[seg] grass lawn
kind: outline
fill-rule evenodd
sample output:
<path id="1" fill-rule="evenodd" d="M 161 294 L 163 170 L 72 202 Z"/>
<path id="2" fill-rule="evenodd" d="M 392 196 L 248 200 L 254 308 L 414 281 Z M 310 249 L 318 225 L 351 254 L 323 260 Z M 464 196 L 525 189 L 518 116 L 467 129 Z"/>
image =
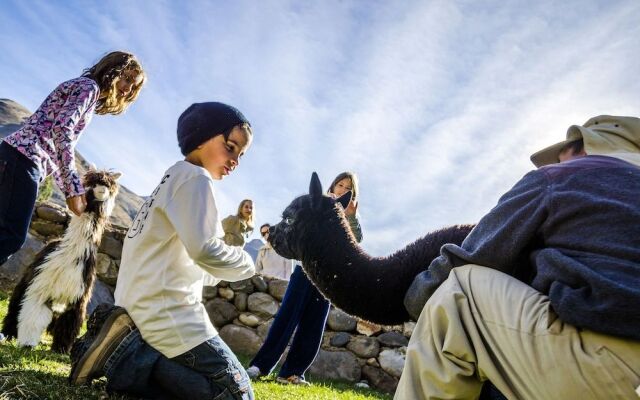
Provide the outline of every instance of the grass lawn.
<path id="1" fill-rule="evenodd" d="M 70 368 L 69 357 L 48 351 L 52 339 L 45 335 L 44 342 L 32 350 L 19 349 L 14 342 L 0 342 L 0 400 L 19 399 L 56 399 L 63 400 L 106 399 L 130 399 L 123 396 L 108 396 L 105 390 L 105 378 L 97 381 L 90 387 L 75 387 L 66 383 Z M 352 385 L 339 382 L 311 380 L 313 387 L 297 387 L 281 385 L 274 382 L 272 377 L 268 377 L 253 384 L 256 398 L 260 400 L 296 400 L 303 399 L 326 400 L 366 400 L 381 399 L 390 400 L 391 396 L 367 389 L 356 389 Z M 0 318 L 4 318 L 8 301 L 6 293 L 0 292 Z M 248 359 L 240 357 L 245 365 Z"/>

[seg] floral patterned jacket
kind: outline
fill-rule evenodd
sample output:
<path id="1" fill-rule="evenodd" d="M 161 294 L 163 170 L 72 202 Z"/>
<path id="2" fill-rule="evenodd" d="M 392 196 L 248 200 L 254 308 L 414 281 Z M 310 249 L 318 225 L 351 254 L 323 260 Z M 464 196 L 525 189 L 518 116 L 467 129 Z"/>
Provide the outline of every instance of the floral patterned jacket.
<path id="1" fill-rule="evenodd" d="M 75 167 L 75 158 L 74 151 L 76 143 L 85 127 L 89 123 L 95 109 L 99 93 L 99 85 L 93 80 L 86 77 L 80 77 L 62 83 L 52 92 L 48 96 L 36 111 L 24 123 L 20 129 L 3 140 L 15 148 L 36 164 L 41 173 L 41 180 L 53 173 L 58 185 L 66 197 L 76 196 L 84 193 L 84 189 Z"/>

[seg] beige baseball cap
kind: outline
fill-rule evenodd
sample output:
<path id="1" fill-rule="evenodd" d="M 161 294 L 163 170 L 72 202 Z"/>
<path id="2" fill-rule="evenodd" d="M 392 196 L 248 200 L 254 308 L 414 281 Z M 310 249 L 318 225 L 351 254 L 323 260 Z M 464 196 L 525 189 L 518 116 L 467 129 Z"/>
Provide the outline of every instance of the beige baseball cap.
<path id="1" fill-rule="evenodd" d="M 530 158 L 534 165 L 538 167 L 559 162 L 559 153 L 570 142 L 583 139 L 585 152 L 589 155 L 603 155 L 617 153 L 640 153 L 640 118 L 634 117 L 614 116 L 602 115 L 589 119 L 583 126 L 573 125 L 569 127 L 565 140 L 548 147 L 533 154 Z"/>

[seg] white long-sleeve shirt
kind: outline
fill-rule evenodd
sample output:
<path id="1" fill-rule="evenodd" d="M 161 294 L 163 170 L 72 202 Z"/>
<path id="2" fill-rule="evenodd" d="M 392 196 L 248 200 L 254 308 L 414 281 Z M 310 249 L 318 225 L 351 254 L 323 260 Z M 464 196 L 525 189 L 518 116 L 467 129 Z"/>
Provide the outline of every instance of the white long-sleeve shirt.
<path id="1" fill-rule="evenodd" d="M 270 244 L 266 243 L 263 247 L 260 248 L 255 262 L 256 268 L 256 272 L 269 277 L 273 277 L 284 280 L 289 280 L 293 269 L 293 261 L 285 258 L 277 254 Z"/>
<path id="2" fill-rule="evenodd" d="M 256 272 L 251 256 L 240 248 L 226 245 L 222 240 L 224 233 L 221 224 L 214 194 L 213 180 L 205 169 L 184 161 L 180 161 L 167 170 L 161 182 L 141 208 L 125 238 L 115 295 L 116 304 L 125 308 L 139 329 L 144 340 L 154 348 L 169 358 L 182 354 L 217 334 L 201 301 L 203 284 L 214 285 L 220 280 L 235 281 L 249 278 Z"/>

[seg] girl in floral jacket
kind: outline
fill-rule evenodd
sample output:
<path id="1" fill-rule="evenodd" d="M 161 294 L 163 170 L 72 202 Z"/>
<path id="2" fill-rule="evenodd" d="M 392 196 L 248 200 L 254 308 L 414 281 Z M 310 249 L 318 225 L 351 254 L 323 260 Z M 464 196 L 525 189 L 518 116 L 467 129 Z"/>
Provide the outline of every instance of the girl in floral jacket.
<path id="1" fill-rule="evenodd" d="M 0 141 L 0 264 L 4 263 L 12 254 L 19 250 L 25 241 L 40 182 L 52 173 L 65 198 L 70 210 L 79 216 L 84 211 L 86 204 L 83 187 L 75 167 L 74 149 L 77 141 L 94 113 L 119 115 L 136 99 L 145 80 L 145 73 L 134 55 L 116 50 L 106 55 L 95 65 L 85 70 L 81 76 L 62 83 L 50 93 L 33 115 L 26 120 L 19 130 Z"/>

